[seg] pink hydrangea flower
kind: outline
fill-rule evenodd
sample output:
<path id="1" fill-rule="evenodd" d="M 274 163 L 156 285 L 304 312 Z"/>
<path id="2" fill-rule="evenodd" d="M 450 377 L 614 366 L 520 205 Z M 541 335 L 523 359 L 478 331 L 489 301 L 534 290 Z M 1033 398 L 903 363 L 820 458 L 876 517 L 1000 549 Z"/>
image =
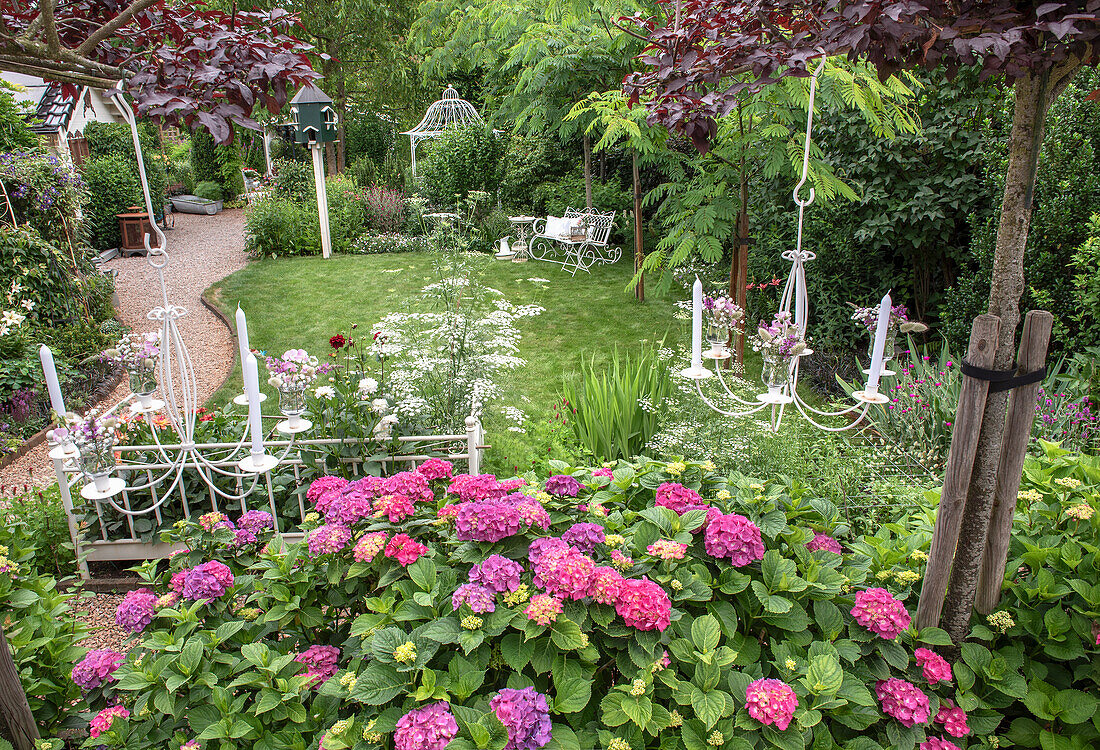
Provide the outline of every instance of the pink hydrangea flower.
<path id="1" fill-rule="evenodd" d="M 601 477 L 614 478 L 614 474 L 612 469 L 607 467 L 601 467 L 603 468 L 598 468 L 592 471 L 592 477 Z"/>
<path id="2" fill-rule="evenodd" d="M 437 512 L 437 518 L 444 520 L 452 520 L 456 519 L 459 512 L 459 504 L 448 504 L 441 508 Z"/>
<path id="3" fill-rule="evenodd" d="M 395 559 L 403 566 L 407 567 L 416 561 L 421 556 L 428 552 L 428 548 L 424 545 L 417 542 L 406 534 L 402 533 L 394 536 L 385 548 L 385 555 Z"/>
<path id="4" fill-rule="evenodd" d="M 451 482 L 447 489 L 448 493 L 458 496 L 461 500 L 466 501 L 500 499 L 507 495 L 509 491 L 500 484 L 494 475 L 488 474 L 477 475 L 461 474 L 453 477 Z"/>
<path id="5" fill-rule="evenodd" d="M 581 488 L 581 483 L 571 475 L 561 474 L 549 477 L 545 483 L 545 489 L 547 493 L 559 497 L 577 497 Z"/>
<path id="6" fill-rule="evenodd" d="M 747 685 L 745 698 L 747 710 L 750 716 L 765 725 L 774 725 L 781 731 L 786 730 L 791 721 L 798 702 L 796 694 L 790 686 L 777 679 L 758 679 Z"/>
<path id="7" fill-rule="evenodd" d="M 490 707 L 507 730 L 508 740 L 504 750 L 538 750 L 550 742 L 552 725 L 546 697 L 531 687 L 521 689 L 502 688 L 490 701 Z"/>
<path id="8" fill-rule="evenodd" d="M 349 484 L 348 480 L 341 477 L 331 476 L 322 476 L 312 481 L 306 493 L 306 499 L 315 506 L 319 513 L 325 513 L 330 502 Z"/>
<path id="9" fill-rule="evenodd" d="M 90 721 L 90 734 L 92 738 L 97 738 L 102 734 L 109 731 L 115 718 L 127 718 L 131 715 L 125 707 L 118 705 L 113 705 L 102 710 Z"/>
<path id="10" fill-rule="evenodd" d="M 430 487 L 428 478 L 418 471 L 404 471 L 396 474 L 386 479 L 383 484 L 383 490 L 385 494 L 396 494 L 408 496 L 414 502 L 430 502 L 434 500 L 434 496 Z"/>
<path id="11" fill-rule="evenodd" d="M 219 598 L 225 594 L 234 584 L 234 577 L 230 569 L 220 561 L 212 560 L 197 566 L 187 571 L 183 584 L 182 596 L 195 601 L 208 601 Z"/>
<path id="12" fill-rule="evenodd" d="M 153 592 L 143 589 L 136 589 L 128 592 L 116 610 L 115 621 L 118 626 L 134 634 L 141 632 L 151 623 L 156 609 L 157 596 Z"/>
<path id="13" fill-rule="evenodd" d="M 373 511 L 371 500 L 366 494 L 355 491 L 345 492 L 330 497 L 324 512 L 325 521 L 332 523 L 338 523 L 346 525 L 353 525 L 371 516 Z"/>
<path id="14" fill-rule="evenodd" d="M 597 566 L 591 575 L 589 595 L 597 603 L 608 605 L 614 605 L 618 599 L 619 593 L 623 580 L 623 576 L 613 568 L 606 566 Z"/>
<path id="15" fill-rule="evenodd" d="M 933 685 L 940 681 L 950 682 L 952 678 L 952 672 L 950 664 L 941 656 L 932 650 L 925 648 L 917 648 L 914 653 L 917 664 L 923 669 L 923 674 L 929 685 Z"/>
<path id="16" fill-rule="evenodd" d="M 459 505 L 456 520 L 456 539 L 492 542 L 496 542 L 520 532 L 521 519 L 515 505 L 499 499 L 463 502 Z"/>
<path id="17" fill-rule="evenodd" d="M 627 570 L 635 565 L 633 559 L 627 556 L 619 550 L 611 550 L 610 556 L 614 567 L 620 570 Z"/>
<path id="18" fill-rule="evenodd" d="M 324 554 L 332 554 L 343 550 L 351 538 L 351 530 L 345 525 L 338 523 L 327 523 L 307 533 L 307 547 L 311 556 L 318 556 Z"/>
<path id="19" fill-rule="evenodd" d="M 962 750 L 958 746 L 951 742 L 941 738 L 930 737 L 924 742 L 920 743 L 917 750 Z"/>
<path id="20" fill-rule="evenodd" d="M 574 524 L 561 535 L 562 540 L 575 547 L 585 553 L 591 553 L 599 543 L 603 543 L 605 536 L 603 527 L 594 523 L 583 522 Z"/>
<path id="21" fill-rule="evenodd" d="M 894 718 L 906 727 L 911 727 L 917 724 L 926 724 L 930 717 L 930 704 L 926 694 L 910 682 L 896 678 L 876 682 L 875 691 L 884 713 Z"/>
<path id="22" fill-rule="evenodd" d="M 340 655 L 340 649 L 332 646 L 315 644 L 295 656 L 295 661 L 305 665 L 307 669 L 306 674 L 318 677 L 315 684 L 323 684 L 338 671 L 338 662 Z"/>
<path id="23" fill-rule="evenodd" d="M 967 714 L 962 708 L 956 707 L 950 700 L 944 700 L 934 720 L 936 723 L 944 725 L 945 731 L 953 737 L 962 737 L 970 734 L 970 729 L 967 724 Z"/>
<path id="24" fill-rule="evenodd" d="M 869 630 L 886 639 L 894 639 L 909 627 L 911 618 L 903 603 L 896 599 L 886 589 L 874 587 L 857 593 L 851 613 L 858 623 Z"/>
<path id="25" fill-rule="evenodd" d="M 668 482 L 662 484 L 657 488 L 655 505 L 659 507 L 666 507 L 681 515 L 687 511 L 689 505 L 703 506 L 703 501 L 699 493 L 678 483 Z"/>
<path id="26" fill-rule="evenodd" d="M 707 553 L 716 558 L 729 558 L 733 567 L 741 567 L 762 559 L 765 551 L 760 530 L 750 519 L 737 514 L 717 515 L 707 524 L 704 539 L 704 545 Z"/>
<path id="27" fill-rule="evenodd" d="M 182 595 L 184 583 L 187 575 L 190 569 L 183 569 L 172 575 L 170 581 L 170 588 L 175 592 Z"/>
<path id="28" fill-rule="evenodd" d="M 451 462 L 437 458 L 429 458 L 417 467 L 416 471 L 422 476 L 429 481 L 433 481 L 445 479 L 450 479 L 453 475 L 453 465 Z"/>
<path id="29" fill-rule="evenodd" d="M 372 562 L 376 555 L 385 548 L 388 534 L 383 531 L 365 533 L 358 541 L 354 548 L 353 553 L 354 559 L 358 562 Z"/>
<path id="30" fill-rule="evenodd" d="M 688 545 L 684 543 L 680 543 L 665 539 L 660 539 L 647 547 L 647 552 L 652 556 L 660 558 L 664 560 L 683 559 Z"/>
<path id="31" fill-rule="evenodd" d="M 528 484 L 527 480 L 521 477 L 516 477 L 509 479 L 500 481 L 500 486 L 510 493 L 520 489 Z"/>
<path id="32" fill-rule="evenodd" d="M 640 579 L 625 579 L 621 582 L 615 607 L 616 611 L 626 624 L 640 630 L 657 630 L 662 631 L 670 625 L 671 601 L 661 586 L 647 578 Z"/>
<path id="33" fill-rule="evenodd" d="M 591 578 L 596 566 L 593 560 L 579 550 L 567 545 L 563 548 L 557 547 L 548 550 L 540 557 L 539 561 L 534 567 L 535 583 L 551 594 L 564 598 L 578 600 L 588 596 Z"/>
<path id="34" fill-rule="evenodd" d="M 437 702 L 421 708 L 411 710 L 398 720 L 394 734 L 394 742 L 395 750 L 443 750 L 458 733 L 458 726 L 447 702 Z"/>
<path id="35" fill-rule="evenodd" d="M 497 593 L 515 592 L 521 584 L 522 565 L 515 561 L 497 554 L 493 554 L 471 568 L 468 579 L 472 583 L 480 584 Z"/>
<path id="36" fill-rule="evenodd" d="M 374 515 L 378 517 L 385 516 L 392 523 L 398 523 L 414 513 L 413 500 L 411 496 L 403 494 L 387 494 L 377 499 L 374 504 Z"/>
<path id="37" fill-rule="evenodd" d="M 241 515 L 237 522 L 235 536 L 231 546 L 238 547 L 259 543 L 261 534 L 266 531 L 274 528 L 274 519 L 270 513 L 257 510 L 250 510 Z"/>
<path id="38" fill-rule="evenodd" d="M 539 501 L 519 493 L 509 496 L 508 500 L 515 499 L 515 509 L 521 521 L 532 528 L 537 527 L 541 529 L 547 529 L 550 525 L 550 516 Z"/>
<path id="39" fill-rule="evenodd" d="M 554 549 L 565 549 L 569 545 L 558 537 L 546 537 L 536 539 L 530 543 L 528 553 L 528 558 L 532 565 L 538 565 L 544 554 Z"/>
<path id="40" fill-rule="evenodd" d="M 115 679 L 113 675 L 120 665 L 125 656 L 121 653 L 107 649 L 89 650 L 82 660 L 74 666 L 71 672 L 71 677 L 74 683 L 83 690 L 87 691 L 100 686 Z"/>
<path id="41" fill-rule="evenodd" d="M 842 554 L 843 550 L 839 543 L 830 535 L 822 533 L 816 533 L 813 538 L 805 545 L 807 550 L 812 551 L 825 551 L 838 554 Z"/>
<path id="42" fill-rule="evenodd" d="M 527 617 L 540 625 L 546 626 L 554 622 L 563 609 L 561 601 L 548 594 L 535 594 L 530 600 L 528 606 L 524 611 Z"/>
<path id="43" fill-rule="evenodd" d="M 463 603 L 467 604 L 474 613 L 481 614 L 495 612 L 495 596 L 493 591 L 483 586 L 473 583 L 467 583 L 459 586 L 452 595 L 452 608 L 457 612 Z"/>

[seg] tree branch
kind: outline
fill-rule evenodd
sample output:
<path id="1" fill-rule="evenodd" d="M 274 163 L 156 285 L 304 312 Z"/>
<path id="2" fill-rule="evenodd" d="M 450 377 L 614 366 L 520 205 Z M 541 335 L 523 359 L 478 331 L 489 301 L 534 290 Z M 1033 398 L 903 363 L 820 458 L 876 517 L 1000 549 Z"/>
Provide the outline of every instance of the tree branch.
<path id="1" fill-rule="evenodd" d="M 136 14 L 156 4 L 162 0 L 135 0 L 130 5 L 120 12 L 113 18 L 94 32 L 74 51 L 81 56 L 87 55 L 116 31 L 129 23 Z"/>
<path id="2" fill-rule="evenodd" d="M 0 68 L 7 71 L 26 74 L 45 79 L 97 88 L 112 88 L 118 81 L 70 71 L 65 72 L 14 59 L 4 55 L 0 55 Z"/>
<path id="3" fill-rule="evenodd" d="M 55 0 L 40 0 L 40 11 L 35 20 L 41 17 L 46 44 L 52 56 L 56 58 L 60 53 L 60 42 L 56 26 L 55 11 Z"/>

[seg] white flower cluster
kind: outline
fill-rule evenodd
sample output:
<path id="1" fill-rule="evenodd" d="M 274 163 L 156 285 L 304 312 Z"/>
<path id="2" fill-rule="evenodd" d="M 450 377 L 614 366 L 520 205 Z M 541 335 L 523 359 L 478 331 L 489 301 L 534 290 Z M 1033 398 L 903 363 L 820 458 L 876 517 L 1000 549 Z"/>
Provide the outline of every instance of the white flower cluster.
<path id="1" fill-rule="evenodd" d="M 18 311 L 19 306 L 28 313 L 34 309 L 34 302 L 29 299 L 18 300 L 24 288 L 14 280 L 6 295 L 6 303 L 12 308 L 3 310 L 0 314 L 0 337 L 6 336 L 21 327 L 26 318 L 25 314 Z"/>

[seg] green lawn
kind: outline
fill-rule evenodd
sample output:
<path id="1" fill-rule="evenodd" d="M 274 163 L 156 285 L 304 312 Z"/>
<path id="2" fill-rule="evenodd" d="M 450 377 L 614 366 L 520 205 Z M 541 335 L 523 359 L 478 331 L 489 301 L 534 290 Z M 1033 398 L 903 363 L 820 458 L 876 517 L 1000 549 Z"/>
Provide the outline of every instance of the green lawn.
<path id="1" fill-rule="evenodd" d="M 597 364 L 608 359 L 616 345 L 630 350 L 641 341 L 666 340 L 669 344 L 688 343 L 689 323 L 675 319 L 673 295 L 651 295 L 641 304 L 625 289 L 632 272 L 629 262 L 595 268 L 571 278 L 554 265 L 536 261 L 520 264 L 499 261 L 486 256 L 485 283 L 502 291 L 510 302 L 544 306 L 542 315 L 518 321 L 523 337 L 519 353 L 529 364 L 514 372 L 502 390 L 504 403 L 520 407 L 532 420 L 533 430 L 526 436 L 498 431 L 489 438 L 495 449 L 490 467 L 527 466 L 536 455 L 546 456 L 554 441 L 547 426 L 564 377 L 574 372 L 581 361 L 595 356 Z M 274 353 L 299 347 L 321 356 L 328 352 L 328 338 L 358 322 L 360 334 L 369 334 L 372 325 L 390 312 L 401 310 L 410 296 L 435 278 L 431 255 L 418 253 L 359 256 L 335 256 L 326 261 L 316 257 L 256 261 L 209 289 L 206 296 L 231 318 L 239 301 L 247 315 L 251 347 Z M 239 365 L 226 387 L 211 400 L 220 404 L 241 390 Z M 749 368 L 753 378 L 759 374 L 759 361 L 752 353 Z M 532 278 L 548 279 L 550 283 L 532 282 Z"/>

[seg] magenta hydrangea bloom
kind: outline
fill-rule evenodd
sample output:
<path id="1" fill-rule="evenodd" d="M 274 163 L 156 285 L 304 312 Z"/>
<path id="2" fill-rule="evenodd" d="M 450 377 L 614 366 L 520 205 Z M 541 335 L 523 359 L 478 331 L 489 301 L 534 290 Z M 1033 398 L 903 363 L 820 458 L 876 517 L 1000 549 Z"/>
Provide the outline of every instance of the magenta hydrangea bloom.
<path id="1" fill-rule="evenodd" d="M 272 514 L 262 511 L 252 510 L 244 513 L 237 521 L 234 538 L 229 546 L 236 547 L 242 547 L 258 543 L 261 539 L 261 535 L 267 530 L 275 528 Z"/>
<path id="2" fill-rule="evenodd" d="M 886 639 L 894 639 L 909 627 L 911 618 L 903 603 L 895 598 L 885 589 L 876 587 L 857 592 L 851 614 L 858 623 L 869 630 Z"/>
<path id="3" fill-rule="evenodd" d="M 435 480 L 450 479 L 453 475 L 453 465 L 451 462 L 437 458 L 429 458 L 417 467 L 416 471 L 422 476 L 430 482 Z"/>
<path id="4" fill-rule="evenodd" d="M 605 539 L 605 531 L 599 524 L 582 522 L 574 524 L 561 535 L 561 539 L 585 553 L 591 553 L 597 545 L 603 543 Z"/>
<path id="5" fill-rule="evenodd" d="M 470 501 L 459 504 L 456 519 L 456 539 L 490 542 L 496 542 L 520 532 L 521 519 L 515 505 L 499 499 Z"/>
<path id="6" fill-rule="evenodd" d="M 624 579 L 620 584 L 618 598 L 615 605 L 616 611 L 626 624 L 640 630 L 657 630 L 662 631 L 670 625 L 671 602 L 667 594 L 660 585 L 646 578 L 640 579 Z"/>
<path id="7" fill-rule="evenodd" d="M 408 496 L 413 502 L 430 502 L 434 500 L 434 495 L 430 487 L 428 478 L 418 471 L 404 471 L 396 474 L 386 479 L 383 484 L 383 491 L 387 494 L 395 494 Z"/>
<path id="8" fill-rule="evenodd" d="M 458 726 L 450 710 L 449 704 L 441 701 L 408 712 L 398 720 L 394 734 L 394 742 L 395 750 L 443 750 L 458 733 Z"/>
<path id="9" fill-rule="evenodd" d="M 365 533 L 357 542 L 354 547 L 353 553 L 354 559 L 358 562 L 372 562 L 378 553 L 383 551 L 386 545 L 388 534 L 384 531 Z"/>
<path id="10" fill-rule="evenodd" d="M 530 543 L 528 553 L 528 558 L 532 565 L 538 565 L 543 556 L 552 549 L 565 549 L 569 545 L 558 537 L 545 537 L 536 539 Z"/>
<path id="11" fill-rule="evenodd" d="M 538 500 L 519 493 L 515 493 L 505 498 L 506 502 L 513 502 L 517 513 L 521 521 L 529 527 L 537 527 L 541 529 L 547 529 L 550 525 L 550 516 Z"/>
<path id="12" fill-rule="evenodd" d="M 109 731 L 115 718 L 127 718 L 131 715 L 126 708 L 120 705 L 113 705 L 102 710 L 90 721 L 90 734 L 92 738 L 97 738 L 105 732 Z"/>
<path id="13" fill-rule="evenodd" d="M 208 601 L 219 598 L 225 594 L 234 584 L 234 576 L 228 567 L 219 561 L 213 560 L 197 566 L 187 571 L 183 583 L 182 596 L 195 601 Z"/>
<path id="14" fill-rule="evenodd" d="M 760 530 L 750 519 L 737 514 L 717 515 L 707 524 L 704 539 L 705 552 L 717 558 L 729 558 L 733 567 L 741 567 L 762 559 L 765 551 Z"/>
<path id="15" fill-rule="evenodd" d="M 563 548 L 556 547 L 545 552 L 534 567 L 534 579 L 536 584 L 551 594 L 563 598 L 578 600 L 588 596 L 592 574 L 596 567 L 594 561 L 582 552 L 567 545 Z"/>
<path id="16" fill-rule="evenodd" d="M 618 599 L 623 577 L 618 571 L 608 566 L 597 566 L 591 575 L 589 595 L 597 603 L 608 605 L 614 605 Z"/>
<path id="17" fill-rule="evenodd" d="M 934 720 L 935 723 L 942 724 L 946 732 L 954 737 L 962 737 L 968 735 L 971 731 L 967 723 L 967 714 L 963 709 L 954 705 L 951 701 L 945 700 L 942 704 Z"/>
<path id="18" fill-rule="evenodd" d="M 340 655 L 340 649 L 332 646 L 315 644 L 295 656 L 295 661 L 307 666 L 306 675 L 317 676 L 316 685 L 323 684 L 338 671 L 338 663 Z"/>
<path id="19" fill-rule="evenodd" d="M 339 495 L 342 490 L 349 484 L 348 480 L 341 477 L 331 476 L 322 476 L 312 481 L 306 493 L 306 499 L 315 506 L 320 513 L 325 513 L 330 502 Z"/>
<path id="20" fill-rule="evenodd" d="M 191 570 L 186 568 L 173 574 L 170 580 L 170 588 L 176 593 L 182 595 L 183 589 L 187 574 Z"/>
<path id="21" fill-rule="evenodd" d="M 428 552 L 428 548 L 410 537 L 403 533 L 394 536 L 386 546 L 384 554 L 388 557 L 395 559 L 403 566 L 407 567 Z"/>
<path id="22" fill-rule="evenodd" d="M 128 592 L 116 610 L 115 621 L 118 626 L 134 634 L 141 632 L 151 623 L 156 609 L 157 595 L 145 589 L 136 589 Z"/>
<path id="23" fill-rule="evenodd" d="M 493 591 L 483 586 L 473 583 L 467 583 L 459 586 L 452 595 L 452 608 L 457 612 L 463 603 L 467 604 L 474 613 L 481 614 L 495 612 L 495 597 Z"/>
<path id="24" fill-rule="evenodd" d="M 351 530 L 345 525 L 338 523 L 327 523 L 308 532 L 307 539 L 307 545 L 310 555 L 315 557 L 324 554 L 331 554 L 343 550 L 352 537 Z"/>
<path id="25" fill-rule="evenodd" d="M 917 724 L 926 724 L 930 717 L 930 704 L 926 694 L 910 682 L 896 678 L 876 682 L 875 691 L 884 713 L 895 718 L 898 722 L 907 727 L 911 727 Z"/>
<path id="26" fill-rule="evenodd" d="M 332 498 L 324 512 L 325 522 L 353 525 L 371 516 L 375 509 L 370 498 L 364 493 L 356 491 L 349 492 L 345 491 Z"/>
<path id="27" fill-rule="evenodd" d="M 77 686 L 86 691 L 100 686 L 115 679 L 113 675 L 118 668 L 124 658 L 124 654 L 108 649 L 89 650 L 82 660 L 73 667 L 71 674 L 72 680 Z"/>
<path id="28" fill-rule="evenodd" d="M 490 701 L 490 707 L 507 730 L 509 740 L 504 750 L 538 750 L 550 742 L 552 726 L 546 697 L 531 687 L 521 689 L 502 688 Z"/>
<path id="29" fill-rule="evenodd" d="M 380 477 L 368 476 L 351 482 L 342 490 L 341 494 L 346 497 L 355 499 L 361 505 L 370 505 L 372 501 L 384 495 L 384 479 Z"/>
<path id="30" fill-rule="evenodd" d="M 843 550 L 840 545 L 834 538 L 827 534 L 821 533 L 816 533 L 813 538 L 805 545 L 807 550 L 812 551 L 825 551 L 838 554 L 842 554 Z"/>
<path id="31" fill-rule="evenodd" d="M 473 566 L 469 573 L 469 581 L 483 586 L 497 593 L 515 592 L 521 584 L 522 565 L 515 561 L 497 554 L 493 554 L 480 563 Z"/>
<path id="32" fill-rule="evenodd" d="M 950 664 L 941 656 L 932 650 L 925 648 L 917 648 L 914 653 L 917 664 L 923 669 L 923 674 L 929 685 L 933 685 L 940 681 L 950 682 L 953 678 Z"/>
<path id="33" fill-rule="evenodd" d="M 463 501 L 480 501 L 494 499 L 500 499 L 507 495 L 509 491 L 501 485 L 494 475 L 488 474 L 477 475 L 462 474 L 454 476 L 446 492 L 457 496 Z"/>
<path id="34" fill-rule="evenodd" d="M 611 468 L 604 467 L 598 468 L 592 471 L 592 477 L 602 477 L 613 478 L 614 476 L 613 470 Z"/>
<path id="35" fill-rule="evenodd" d="M 962 750 L 958 746 L 951 742 L 941 738 L 930 737 L 924 742 L 920 743 L 917 750 Z"/>
<path id="36" fill-rule="evenodd" d="M 411 496 L 403 494 L 387 494 L 375 500 L 375 516 L 385 516 L 392 523 L 397 523 L 412 515 L 414 511 L 413 500 Z"/>
<path id="37" fill-rule="evenodd" d="M 559 497 L 577 497 L 582 486 L 579 481 L 570 475 L 561 474 L 549 477 L 545 483 L 545 489 L 547 493 Z"/>
<path id="38" fill-rule="evenodd" d="M 563 610 L 562 601 L 548 594 L 540 593 L 531 597 L 528 607 L 524 611 L 526 616 L 540 625 L 546 626 L 555 621 L 557 617 Z"/>
<path id="39" fill-rule="evenodd" d="M 781 731 L 786 730 L 798 705 L 797 696 L 791 687 L 778 679 L 758 679 L 747 685 L 745 697 L 747 710 L 750 716 L 765 725 L 774 725 Z"/>
<path id="40" fill-rule="evenodd" d="M 511 493 L 527 485 L 528 484 L 527 480 L 521 477 L 514 477 L 510 479 L 500 481 L 500 486 L 508 492 Z"/>
<path id="41" fill-rule="evenodd" d="M 687 511 L 689 506 L 703 506 L 703 500 L 699 493 L 678 483 L 668 482 L 662 484 L 657 488 L 655 505 L 659 507 L 666 507 L 681 515 Z"/>

